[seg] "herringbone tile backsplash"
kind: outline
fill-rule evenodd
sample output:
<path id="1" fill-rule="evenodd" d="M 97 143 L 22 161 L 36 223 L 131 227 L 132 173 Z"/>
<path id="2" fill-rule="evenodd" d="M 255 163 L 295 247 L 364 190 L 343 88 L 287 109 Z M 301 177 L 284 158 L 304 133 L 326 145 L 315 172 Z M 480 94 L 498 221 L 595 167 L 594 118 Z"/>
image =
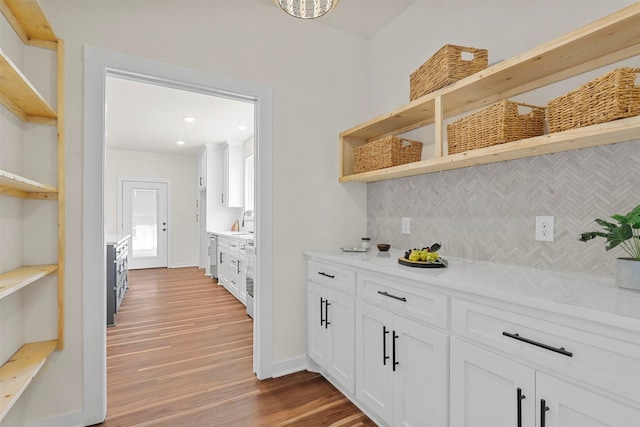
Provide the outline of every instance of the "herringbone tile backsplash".
<path id="1" fill-rule="evenodd" d="M 599 229 L 594 218 L 608 219 L 614 213 L 625 214 L 640 203 L 640 140 L 617 144 L 418 176 L 372 183 L 367 186 L 368 233 L 374 243 L 391 243 L 393 248 L 406 249 L 442 242 L 441 255 L 562 270 L 585 272 L 603 276 L 613 276 L 615 258 L 626 255 L 620 248 L 606 253 L 603 239 L 582 243 L 576 239 L 580 233 Z M 551 215 L 555 217 L 555 242 L 539 242 L 534 239 L 536 215 Z M 401 219 L 405 216 L 411 218 L 411 235 L 401 234 Z"/>

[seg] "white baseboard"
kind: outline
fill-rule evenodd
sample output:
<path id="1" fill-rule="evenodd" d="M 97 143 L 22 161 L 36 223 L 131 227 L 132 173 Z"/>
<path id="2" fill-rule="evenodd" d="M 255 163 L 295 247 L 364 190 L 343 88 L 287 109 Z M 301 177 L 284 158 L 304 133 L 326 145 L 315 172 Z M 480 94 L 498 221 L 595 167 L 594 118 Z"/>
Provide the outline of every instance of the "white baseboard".
<path id="1" fill-rule="evenodd" d="M 272 364 L 272 377 L 276 378 L 291 374 L 297 372 L 301 371 L 306 370 L 306 356 L 301 356 L 299 357 Z"/>
<path id="2" fill-rule="evenodd" d="M 83 427 L 89 424 L 85 423 L 84 417 L 82 412 L 75 412 L 77 413 L 69 414 L 55 418 L 28 424 L 27 427 Z"/>
<path id="3" fill-rule="evenodd" d="M 195 267 L 199 267 L 198 263 L 192 262 L 186 262 L 182 263 L 171 263 L 173 264 L 167 267 L 169 268 L 176 268 Z"/>

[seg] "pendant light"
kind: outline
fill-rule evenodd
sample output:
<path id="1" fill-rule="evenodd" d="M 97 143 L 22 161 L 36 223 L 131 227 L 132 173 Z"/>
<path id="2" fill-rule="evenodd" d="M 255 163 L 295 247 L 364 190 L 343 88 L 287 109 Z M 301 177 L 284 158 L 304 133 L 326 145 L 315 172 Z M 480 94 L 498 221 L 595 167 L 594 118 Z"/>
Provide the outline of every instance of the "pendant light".
<path id="1" fill-rule="evenodd" d="M 274 0 L 277 6 L 286 13 L 294 17 L 304 19 L 314 19 L 324 15 L 336 7 L 339 1 L 340 0 Z"/>

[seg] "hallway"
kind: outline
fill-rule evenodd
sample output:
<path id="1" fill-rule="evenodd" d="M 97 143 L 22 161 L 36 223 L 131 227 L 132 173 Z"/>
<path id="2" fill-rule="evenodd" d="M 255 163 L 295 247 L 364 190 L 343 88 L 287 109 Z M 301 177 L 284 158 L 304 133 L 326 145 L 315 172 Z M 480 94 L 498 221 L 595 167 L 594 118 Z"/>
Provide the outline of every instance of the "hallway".
<path id="1" fill-rule="evenodd" d="M 116 317 L 116 326 L 107 329 L 107 353 L 108 403 L 107 420 L 100 426 L 107 427 L 178 426 L 310 426 L 375 426 L 372 422 L 321 376 L 306 371 L 275 379 L 258 381 L 252 371 L 252 320 L 246 314 L 244 306 L 223 288 L 216 285 L 199 269 L 195 268 L 131 270 L 129 276 L 130 288 Z"/>

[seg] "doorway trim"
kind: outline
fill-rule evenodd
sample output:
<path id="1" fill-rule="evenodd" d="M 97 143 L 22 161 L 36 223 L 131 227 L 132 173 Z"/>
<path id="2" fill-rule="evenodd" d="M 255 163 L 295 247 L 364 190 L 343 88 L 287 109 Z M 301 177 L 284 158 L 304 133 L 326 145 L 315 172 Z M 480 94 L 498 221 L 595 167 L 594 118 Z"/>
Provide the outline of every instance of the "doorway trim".
<path id="1" fill-rule="evenodd" d="M 179 66 L 89 46 L 84 46 L 84 95 L 83 164 L 83 257 L 82 261 L 83 319 L 83 416 L 85 425 L 97 424 L 105 420 L 106 414 L 106 320 L 106 296 L 104 220 L 105 130 L 105 88 L 107 75 L 115 75 L 165 85 L 170 87 L 255 102 L 256 222 L 257 275 L 261 285 L 256 294 L 256 321 L 254 325 L 254 356 L 257 378 L 264 379 L 272 377 L 272 306 L 273 186 L 272 153 L 273 113 L 271 88 Z"/>
<path id="2" fill-rule="evenodd" d="M 123 186 L 124 182 L 163 184 L 167 184 L 167 222 L 169 225 L 169 231 L 166 238 L 166 248 L 167 268 L 172 268 L 172 242 L 173 228 L 172 205 L 172 193 L 171 180 L 158 178 L 145 178 L 121 176 L 117 176 L 116 201 L 116 224 L 117 234 L 122 234 L 124 218 L 123 214 L 124 206 L 124 201 Z M 132 247 L 130 240 L 130 251 Z M 132 263 L 130 259 L 128 263 Z"/>

